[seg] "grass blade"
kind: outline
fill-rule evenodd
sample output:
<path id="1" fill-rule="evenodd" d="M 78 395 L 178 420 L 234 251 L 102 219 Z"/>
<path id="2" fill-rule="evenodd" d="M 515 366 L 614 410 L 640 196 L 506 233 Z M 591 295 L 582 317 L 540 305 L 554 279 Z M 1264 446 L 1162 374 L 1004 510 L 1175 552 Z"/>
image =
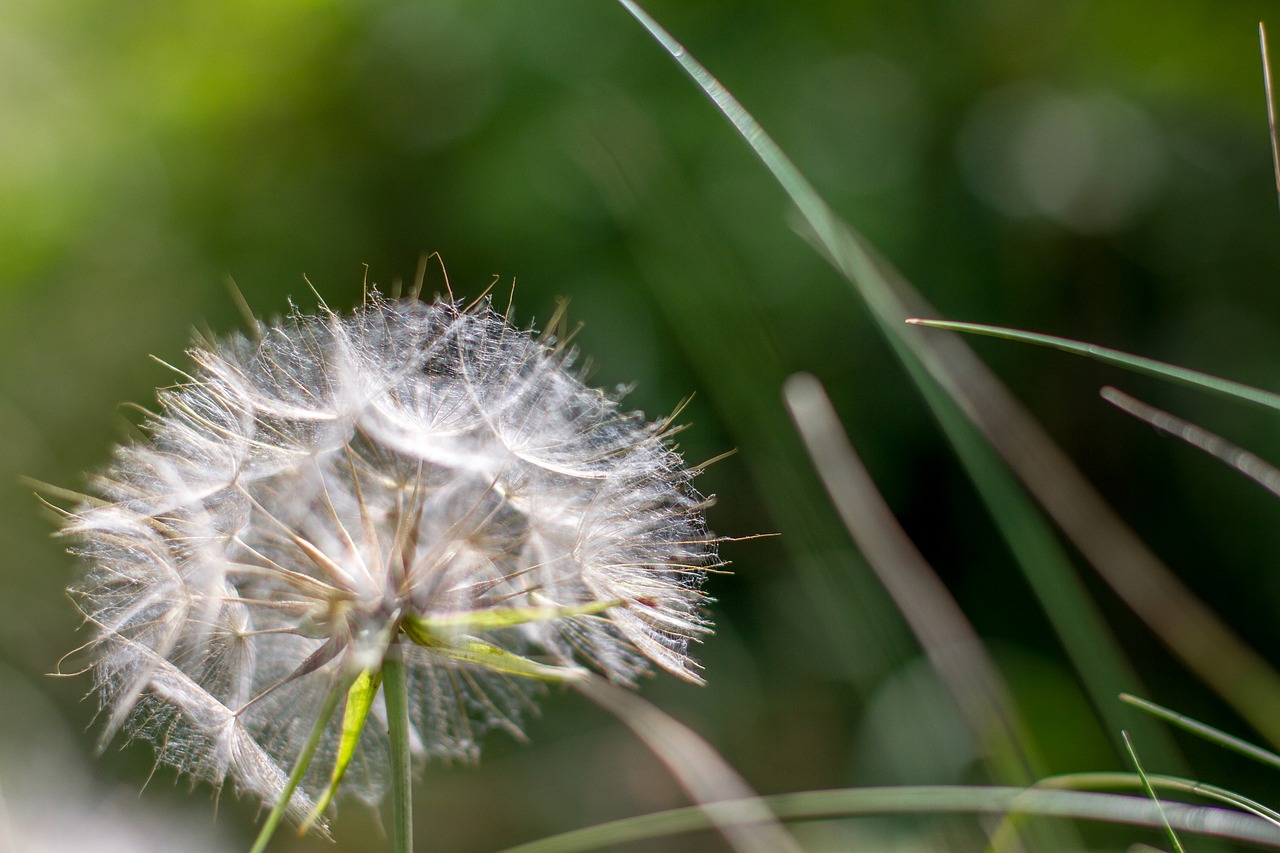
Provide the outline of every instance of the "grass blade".
<path id="1" fill-rule="evenodd" d="M 1153 775 L 1117 772 L 1084 772 L 1044 778 L 1035 784 L 1034 789 L 1044 790 L 1109 791 L 1139 789 L 1146 791 L 1153 789 L 1200 797 L 1219 804 L 1252 814 L 1280 829 L 1280 812 L 1232 791 L 1190 779 L 1159 774 Z M 995 833 L 991 849 L 1002 849 L 1001 844 L 1011 839 L 1016 815 L 1007 816 Z"/>
<path id="2" fill-rule="evenodd" d="M 917 293 L 882 261 L 864 239 L 840 220 L 764 130 L 710 73 L 631 0 L 618 0 L 652 34 L 730 120 L 799 209 L 820 250 L 853 285 L 907 367 L 918 361 L 976 426 L 1106 582 L 1188 668 L 1229 703 L 1271 742 L 1280 744 L 1280 721 L 1273 709 L 1280 706 L 1280 676 L 1230 628 L 1190 592 L 1113 513 L 1089 483 L 981 361 L 958 337 L 908 335 L 905 319 L 934 313 Z M 1110 701 L 1110 697 L 1094 697 L 1096 702 Z"/>
<path id="3" fill-rule="evenodd" d="M 1275 393 L 1194 370 L 1113 349 L 1071 339 L 991 325 L 951 321 L 912 318 L 905 321 L 909 324 L 997 338 L 1057 349 L 1127 369 L 1137 373 L 1158 377 L 1201 390 L 1206 390 L 1232 399 L 1241 400 L 1272 410 L 1280 410 L 1280 394 Z"/>
<path id="4" fill-rule="evenodd" d="M 692 56 L 631 0 L 619 1 L 640 21 L 727 116 L 804 215 L 820 252 L 855 286 L 939 422 L 1013 552 L 1082 679 L 1107 733 L 1114 736 L 1118 755 L 1124 751 L 1117 734 L 1122 728 L 1141 728 L 1154 756 L 1164 766 L 1182 768 L 1175 745 L 1160 729 L 1135 718 L 1123 718 L 1115 704 L 1115 696 L 1141 682 L 1127 662 L 1054 533 L 971 424 L 972 406 L 967 415 L 958 408 L 956 387 L 935 378 L 952 354 L 937 355 L 917 336 L 908 336 L 901 320 L 913 313 L 926 313 L 924 304 L 903 281 L 894 289 L 869 248 L 832 211 L 756 121 Z M 969 352 L 969 374 L 984 369 Z M 910 312 L 904 298 L 920 310 Z M 997 384 L 993 394 L 1006 393 Z"/>
<path id="5" fill-rule="evenodd" d="M 898 524 L 848 440 L 835 411 L 820 382 L 809 374 L 796 374 L 784 386 L 784 398 L 827 492 L 848 530 L 914 633 L 936 674 L 954 700 L 969 731 L 992 766 L 994 779 L 1028 785 L 1039 775 L 1031 746 L 1010 692 L 976 632 L 939 578 Z"/>
<path id="6" fill-rule="evenodd" d="M 1280 755 L 1260 747 L 1201 722 L 1145 699 L 1128 694 L 1123 694 L 1119 697 L 1123 702 L 1149 713 L 1177 727 L 1194 734 L 1210 742 L 1231 750 L 1276 769 L 1280 769 Z"/>
<path id="7" fill-rule="evenodd" d="M 1168 837 L 1176 853 L 1186 853 L 1174 830 L 1170 825 L 1165 811 L 1150 781 L 1143 768 L 1127 732 L 1123 732 L 1123 737 L 1131 759 L 1140 778 L 1144 790 L 1156 807 L 1159 813 L 1161 821 Z"/>
<path id="8" fill-rule="evenodd" d="M 1280 829 L 1280 812 L 1232 791 L 1190 779 L 1159 774 L 1146 776 L 1147 782 L 1156 789 L 1178 792 L 1201 797 L 1246 811 L 1263 819 Z M 1040 781 L 1035 787 L 1074 790 L 1121 790 L 1141 787 L 1143 783 L 1136 774 L 1112 772 L 1086 772 L 1050 777 Z"/>
<path id="9" fill-rule="evenodd" d="M 737 853 L 800 853 L 801 849 L 772 812 L 730 765 L 708 744 L 692 730 L 635 694 L 598 676 L 592 675 L 573 684 L 577 689 L 633 730 L 668 768 L 697 805 L 695 812 L 706 816 L 708 828 L 717 828 Z M 732 801 L 731 816 L 726 819 L 718 809 L 722 801 Z"/>
<path id="10" fill-rule="evenodd" d="M 1019 814 L 1125 824 L 1159 829 L 1164 823 L 1155 806 L 1145 797 L 1084 791 L 1039 788 L 944 786 L 919 786 L 815 791 L 765 797 L 762 803 L 784 820 L 826 820 L 870 815 L 977 814 Z M 509 848 L 502 853 L 577 853 L 712 828 L 713 813 L 722 822 L 742 819 L 738 801 L 708 805 L 702 809 L 686 808 L 635 817 L 589 827 Z M 1179 831 L 1280 850 L 1280 828 L 1258 817 L 1223 808 L 1168 803 L 1164 813 L 1169 825 Z M 1133 774 L 1110 774 L 1127 776 L 1138 785 Z"/>
<path id="11" fill-rule="evenodd" d="M 1104 387 L 1100 394 L 1105 400 L 1128 414 L 1172 435 L 1220 460 L 1280 498 L 1280 470 L 1256 455 L 1239 447 L 1215 434 L 1185 420 L 1143 402 L 1114 388 Z"/>

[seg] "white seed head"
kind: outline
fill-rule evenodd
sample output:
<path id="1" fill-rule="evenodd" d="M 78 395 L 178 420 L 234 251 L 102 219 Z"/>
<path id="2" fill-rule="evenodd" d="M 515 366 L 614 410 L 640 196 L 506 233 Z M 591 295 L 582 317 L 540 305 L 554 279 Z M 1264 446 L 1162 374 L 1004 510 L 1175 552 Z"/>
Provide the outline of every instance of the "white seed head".
<path id="1" fill-rule="evenodd" d="M 503 664 L 511 659 L 569 674 L 584 666 L 628 684 L 651 662 L 685 679 L 699 681 L 687 645 L 707 630 L 699 587 L 716 554 L 689 471 L 669 443 L 667 426 L 622 410 L 614 397 L 585 386 L 572 368 L 572 353 L 514 327 L 485 303 L 467 310 L 447 301 L 388 300 L 374 294 L 352 316 L 292 314 L 254 339 L 235 335 L 191 350 L 196 367 L 182 383 L 159 392 L 161 412 L 146 423 L 147 440 L 121 448 L 65 528 L 90 568 L 72 590 L 94 630 L 92 670 L 110 738 L 122 727 L 155 745 L 159 761 L 217 784 L 227 778 L 267 802 L 277 799 L 331 689 L 346 674 L 378 669 L 390 643 L 404 638 L 413 746 L 419 753 L 474 760 L 481 732 L 498 726 L 517 734 L 540 682 Z M 380 798 L 387 759 L 385 709 L 379 696 L 343 787 L 370 802 Z M 337 714 L 289 808 L 300 819 L 324 784 L 341 736 Z"/>

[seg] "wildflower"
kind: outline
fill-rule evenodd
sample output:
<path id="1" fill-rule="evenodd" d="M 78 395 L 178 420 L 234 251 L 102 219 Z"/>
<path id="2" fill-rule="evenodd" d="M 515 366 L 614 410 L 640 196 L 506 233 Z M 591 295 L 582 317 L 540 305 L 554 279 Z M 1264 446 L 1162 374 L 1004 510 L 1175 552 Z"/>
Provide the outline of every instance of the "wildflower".
<path id="1" fill-rule="evenodd" d="M 94 632 L 92 673 L 106 719 L 104 742 L 123 729 L 154 744 L 159 762 L 219 785 L 226 778 L 300 821 L 314 820 L 338 787 L 376 803 L 387 784 L 389 710 L 379 686 L 385 662 L 402 660 L 409 699 L 409 742 L 414 753 L 475 760 L 483 731 L 499 727 L 517 735 L 542 682 L 572 680 L 591 670 L 630 684 L 653 663 L 691 682 L 700 680 L 687 646 L 709 628 L 700 612 L 703 572 L 716 559 L 691 474 L 669 442 L 669 422 L 651 423 L 580 381 L 567 346 L 514 327 L 485 300 L 467 309 L 450 301 L 388 300 L 375 293 L 351 316 L 297 312 L 253 338 L 237 336 L 196 344 L 193 373 L 159 394 L 160 412 L 145 422 L 146 441 L 122 448 L 64 527 L 90 568 L 72 590 Z"/>

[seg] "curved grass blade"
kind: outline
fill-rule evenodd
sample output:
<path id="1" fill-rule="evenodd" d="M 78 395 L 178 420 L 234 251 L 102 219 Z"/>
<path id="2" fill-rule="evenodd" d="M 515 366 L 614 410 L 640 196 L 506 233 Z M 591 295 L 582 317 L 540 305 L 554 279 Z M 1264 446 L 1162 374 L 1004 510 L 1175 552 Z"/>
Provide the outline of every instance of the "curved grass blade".
<path id="1" fill-rule="evenodd" d="M 1146 775 L 1147 784 L 1157 789 L 1197 796 L 1254 814 L 1280 829 L 1280 813 L 1274 809 L 1230 790 L 1190 779 L 1160 774 Z M 1139 787 L 1143 784 L 1136 774 L 1119 772 L 1086 772 L 1077 774 L 1067 774 L 1047 778 L 1037 783 L 1036 788 L 1097 791 L 1131 789 Z"/>
<path id="2" fill-rule="evenodd" d="M 1042 774 L 1011 694 L 974 629 L 943 583 L 897 522 L 847 438 L 836 413 L 819 380 L 809 374 L 795 374 L 784 385 L 785 400 L 821 480 L 843 522 L 913 632 L 942 684 L 947 688 L 971 734 L 994 769 L 993 778 L 1026 785 Z"/>
<path id="3" fill-rule="evenodd" d="M 575 684 L 576 689 L 629 727 L 667 767 L 697 805 L 692 811 L 706 821 L 705 827 L 717 829 L 737 853 L 801 853 L 801 849 L 772 812 L 733 768 L 698 734 L 637 695 L 599 676 L 589 674 Z M 733 802 L 732 815 L 726 817 L 720 809 L 723 800 Z"/>
<path id="4" fill-rule="evenodd" d="M 1164 362 L 1089 343 L 1066 338 L 991 325 L 953 321 L 912 318 L 906 320 L 907 324 L 923 326 L 1026 343 L 1056 349 L 1127 369 L 1135 372 L 1168 380 L 1201 390 L 1206 390 L 1232 399 L 1241 400 L 1269 409 L 1280 410 L 1280 394 Z"/>
<path id="5" fill-rule="evenodd" d="M 815 791 L 765 797 L 762 803 L 784 820 L 825 820 L 874 815 L 973 814 L 1018 814 L 1125 824 L 1159 829 L 1163 824 L 1159 812 L 1146 797 L 1084 791 L 1037 788 L 941 786 L 919 786 Z M 749 820 L 739 800 L 640 816 L 589 827 L 510 848 L 501 853 L 573 853 L 607 848 L 634 841 L 648 840 L 711 828 L 712 814 L 722 822 Z M 1280 828 L 1258 817 L 1223 808 L 1166 803 L 1167 823 L 1180 832 L 1216 837 L 1280 850 Z M 1133 774 L 1108 774 L 1128 776 L 1139 785 Z"/>
<path id="6" fill-rule="evenodd" d="M 1280 675 L 1173 575 L 1112 511 L 1078 470 L 973 352 L 957 336 L 909 336 L 904 320 L 934 313 L 924 300 L 883 261 L 862 237 L 841 221 L 765 131 L 711 74 L 632 0 L 619 0 L 724 113 L 799 209 L 821 252 L 853 284 L 901 359 L 916 381 L 923 370 L 952 398 L 946 409 L 960 408 L 1107 583 L 1182 662 L 1271 741 L 1280 745 L 1280 721 L 1273 712 L 1280 704 Z M 927 396 L 944 426 L 954 420 L 951 411 L 940 411 L 935 398 Z M 1100 707 L 1112 697 L 1093 697 Z M 1059 607 L 1058 602 L 1045 602 L 1046 607 Z M 1116 658 L 1115 648 L 1103 652 Z"/>
<path id="7" fill-rule="evenodd" d="M 1145 699 L 1128 694 L 1121 694 L 1120 700 L 1153 715 L 1175 726 L 1216 744 L 1279 770 L 1280 768 L 1280 755 L 1226 733 L 1218 729 Z"/>
<path id="8" fill-rule="evenodd" d="M 1157 429 L 1168 433 L 1222 461 L 1275 495 L 1280 496 L 1280 470 L 1256 455 L 1197 425 L 1141 401 L 1112 387 L 1104 387 L 1100 393 L 1105 400 L 1128 414 L 1149 424 Z"/>
<path id="9" fill-rule="evenodd" d="M 960 404 L 964 397 L 944 373 L 954 354 L 937 354 L 918 335 L 907 335 L 901 321 L 911 313 L 922 313 L 924 304 L 903 281 L 892 281 L 859 236 L 841 221 L 747 111 L 692 56 L 631 0 L 619 2 L 640 21 L 726 115 L 803 214 L 816 236 L 817 247 L 866 301 L 891 346 L 927 402 L 1010 547 L 1079 674 L 1106 731 L 1115 737 L 1116 754 L 1124 753 L 1117 734 L 1123 728 L 1140 728 L 1154 758 L 1166 767 L 1183 768 L 1174 743 L 1156 726 L 1146 726 L 1139 717 L 1124 718 L 1113 697 L 1142 682 L 1127 661 L 1054 532 L 977 430 L 972 405 L 962 411 Z M 1007 394 L 993 379 L 988 398 Z M 969 374 L 986 369 L 979 363 L 969 365 Z M 909 312 L 903 299 L 914 302 L 915 312 Z"/>
<path id="10" fill-rule="evenodd" d="M 1280 829 L 1280 812 L 1235 792 L 1191 779 L 1158 774 L 1150 775 L 1119 772 L 1086 772 L 1049 777 L 1039 781 L 1034 787 L 1038 789 L 1089 791 L 1107 791 L 1151 788 L 1198 797 L 1255 815 Z M 995 832 L 990 850 L 1009 849 L 1017 819 L 1026 815 L 1009 814 Z"/>

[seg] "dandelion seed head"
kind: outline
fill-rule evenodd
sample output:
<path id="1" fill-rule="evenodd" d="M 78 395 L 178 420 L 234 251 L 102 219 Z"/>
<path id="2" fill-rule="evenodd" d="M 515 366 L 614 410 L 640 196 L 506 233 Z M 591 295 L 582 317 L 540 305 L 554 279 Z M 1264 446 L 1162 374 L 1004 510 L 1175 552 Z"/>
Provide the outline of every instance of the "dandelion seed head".
<path id="1" fill-rule="evenodd" d="M 377 670 L 390 644 L 404 636 L 413 746 L 421 754 L 474 761 L 483 732 L 498 727 L 516 734 L 540 687 L 536 679 L 484 664 L 484 654 L 515 656 L 568 671 L 585 666 L 626 684 L 654 664 L 691 682 L 700 680 L 688 645 L 708 630 L 700 585 L 717 556 L 690 473 L 668 440 L 667 426 L 623 409 L 616 397 L 586 386 L 574 369 L 572 352 L 513 326 L 485 302 L 468 309 L 448 301 L 387 300 L 374 292 L 353 315 L 292 313 L 254 338 L 236 335 L 197 345 L 190 353 L 196 366 L 176 385 L 158 392 L 160 411 L 145 423 L 146 440 L 120 449 L 65 527 L 89 568 L 72 590 L 92 628 L 92 671 L 109 738 L 121 729 L 154 744 L 160 762 L 219 785 L 225 779 L 268 802 L 276 800 L 330 690 L 343 674 Z M 379 697 L 343 787 L 371 802 L 382 796 L 386 749 L 385 711 Z M 337 748 L 340 720 L 333 720 L 288 810 L 296 820 L 310 808 Z"/>

